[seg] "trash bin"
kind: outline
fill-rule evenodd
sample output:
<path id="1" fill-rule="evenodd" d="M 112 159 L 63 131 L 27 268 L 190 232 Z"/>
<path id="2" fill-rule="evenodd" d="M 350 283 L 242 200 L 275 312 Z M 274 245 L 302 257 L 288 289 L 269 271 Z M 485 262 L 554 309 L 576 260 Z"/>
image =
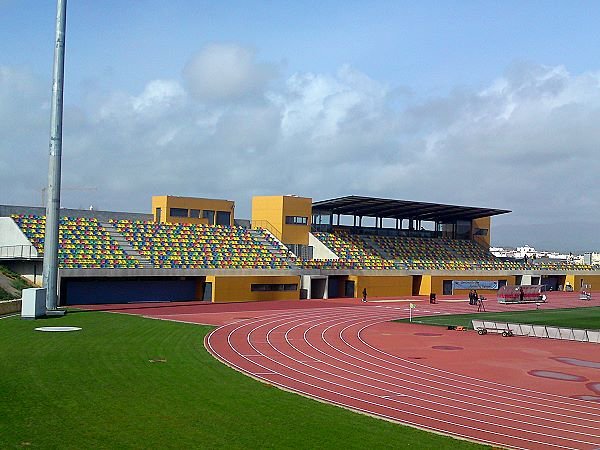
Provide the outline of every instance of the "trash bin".
<path id="1" fill-rule="evenodd" d="M 436 294 L 434 293 L 430 293 L 429 299 L 430 303 L 435 304 L 436 302 Z"/>

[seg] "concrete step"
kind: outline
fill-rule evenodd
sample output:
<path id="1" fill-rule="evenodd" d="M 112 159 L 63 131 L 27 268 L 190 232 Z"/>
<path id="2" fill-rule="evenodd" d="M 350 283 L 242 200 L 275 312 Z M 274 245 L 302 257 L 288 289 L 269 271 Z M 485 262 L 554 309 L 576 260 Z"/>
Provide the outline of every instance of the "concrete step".
<path id="1" fill-rule="evenodd" d="M 114 240 L 122 249 L 125 254 L 131 256 L 136 259 L 139 264 L 142 268 L 146 268 L 150 269 L 154 268 L 154 267 L 150 259 L 141 255 L 113 225 L 107 222 L 99 222 L 105 229 L 108 233 L 112 240 Z"/>

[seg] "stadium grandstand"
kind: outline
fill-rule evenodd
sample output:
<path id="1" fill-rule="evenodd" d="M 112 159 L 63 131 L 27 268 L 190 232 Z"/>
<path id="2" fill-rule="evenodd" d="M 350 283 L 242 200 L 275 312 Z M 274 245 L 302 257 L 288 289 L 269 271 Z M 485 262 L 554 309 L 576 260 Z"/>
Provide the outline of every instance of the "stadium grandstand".
<path id="1" fill-rule="evenodd" d="M 371 297 L 390 297 L 437 294 L 466 295 L 473 285 L 482 293 L 492 294 L 506 285 L 543 285 L 546 289 L 559 290 L 564 286 L 581 287 L 600 286 L 600 271 L 590 265 L 561 262 L 507 261 L 496 257 L 489 252 L 492 217 L 511 212 L 506 210 L 355 196 L 350 196 L 314 202 L 309 198 L 288 195 L 254 197 L 252 201 L 252 219 L 235 219 L 235 203 L 227 200 L 166 196 L 152 197 L 152 214 L 62 209 L 59 227 L 59 305 L 151 301 L 192 301 L 225 302 L 315 298 L 358 297 L 365 288 Z M 41 283 L 45 221 L 44 208 L 0 205 L 0 262 L 37 284 Z"/>

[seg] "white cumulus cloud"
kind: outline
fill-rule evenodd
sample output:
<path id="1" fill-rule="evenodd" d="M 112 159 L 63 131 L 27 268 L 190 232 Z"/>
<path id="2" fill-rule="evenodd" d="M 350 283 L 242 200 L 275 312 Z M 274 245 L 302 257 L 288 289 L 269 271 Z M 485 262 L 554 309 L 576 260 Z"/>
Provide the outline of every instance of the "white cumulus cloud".
<path id="1" fill-rule="evenodd" d="M 217 102 L 229 102 L 252 98 L 263 94 L 268 82 L 275 76 L 276 72 L 273 65 L 257 61 L 255 51 L 235 44 L 212 43 L 206 46 L 191 59 L 184 68 L 183 73 L 187 88 L 192 96 L 200 101 Z"/>
<path id="2" fill-rule="evenodd" d="M 523 65 L 511 67 L 481 90 L 463 88 L 447 95 L 421 100 L 395 97 L 399 87 L 390 86 L 346 65 L 334 73 L 296 73 L 270 86 L 275 66 L 257 62 L 255 52 L 238 46 L 213 44 L 204 48 L 185 68 L 185 80 L 151 80 L 138 93 L 116 92 L 100 95 L 94 107 L 66 104 L 63 157 L 63 186 L 98 186 L 96 191 L 64 192 L 63 206 L 84 207 L 91 203 L 102 209 L 149 211 L 151 194 L 191 195 L 235 199 L 239 216 L 249 217 L 251 195 L 294 193 L 318 199 L 353 194 L 513 209 L 513 213 L 498 221 L 502 223 L 548 223 L 581 219 L 589 222 L 600 221 L 600 156 L 600 72 L 570 73 L 562 66 Z M 29 72 L 0 66 L 0 176 L 3 181 L 0 203 L 36 203 L 46 179 L 48 136 L 47 86 Z"/>

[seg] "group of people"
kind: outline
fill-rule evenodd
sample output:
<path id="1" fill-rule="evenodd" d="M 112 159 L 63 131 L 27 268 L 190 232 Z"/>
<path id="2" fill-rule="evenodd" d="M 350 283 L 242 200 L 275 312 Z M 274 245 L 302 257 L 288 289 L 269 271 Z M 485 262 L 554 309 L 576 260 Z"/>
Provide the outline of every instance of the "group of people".
<path id="1" fill-rule="evenodd" d="M 469 304 L 472 305 L 477 305 L 479 301 L 479 296 L 476 290 L 472 289 L 469 293 Z"/>

